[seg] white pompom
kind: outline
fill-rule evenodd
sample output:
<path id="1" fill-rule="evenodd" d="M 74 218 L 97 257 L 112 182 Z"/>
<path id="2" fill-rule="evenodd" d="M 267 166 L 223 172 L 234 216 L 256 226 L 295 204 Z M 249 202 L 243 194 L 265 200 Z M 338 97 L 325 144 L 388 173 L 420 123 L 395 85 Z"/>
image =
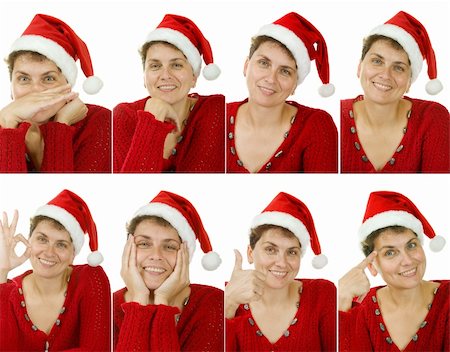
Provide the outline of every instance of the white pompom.
<path id="1" fill-rule="evenodd" d="M 101 89 L 103 87 L 103 83 L 101 79 L 95 76 L 90 76 L 84 81 L 83 85 L 83 89 L 87 94 L 91 94 L 92 95 L 98 93 Z"/>
<path id="2" fill-rule="evenodd" d="M 203 76 L 208 80 L 214 80 L 220 75 L 221 71 L 219 67 L 216 64 L 212 63 L 204 67 L 203 72 Z"/>
<path id="3" fill-rule="evenodd" d="M 435 95 L 442 91 L 443 90 L 443 86 L 440 80 L 438 79 L 433 79 L 428 82 L 427 83 L 425 88 L 426 88 L 427 93 L 431 95 Z"/>
<path id="4" fill-rule="evenodd" d="M 206 253 L 202 258 L 201 262 L 204 269 L 209 270 L 207 271 L 212 271 L 218 268 L 220 265 L 222 261 L 218 254 L 215 252 L 211 251 L 211 252 Z"/>
<path id="5" fill-rule="evenodd" d="M 89 265 L 93 267 L 95 267 L 99 265 L 103 262 L 103 258 L 102 254 L 98 251 L 94 251 L 89 254 L 87 260 Z"/>
<path id="6" fill-rule="evenodd" d="M 333 84 L 329 83 L 328 84 L 324 84 L 321 86 L 320 86 L 318 90 L 320 95 L 323 97 L 328 97 L 334 94 L 335 90 L 335 88 Z"/>
<path id="7" fill-rule="evenodd" d="M 328 258 L 323 254 L 322 254 L 315 256 L 312 261 L 312 266 L 316 269 L 321 269 L 326 266 L 328 262 Z"/>
<path id="8" fill-rule="evenodd" d="M 429 245 L 431 250 L 434 252 L 438 252 L 442 250 L 446 243 L 444 237 L 437 235 L 439 236 L 436 236 L 431 240 Z"/>

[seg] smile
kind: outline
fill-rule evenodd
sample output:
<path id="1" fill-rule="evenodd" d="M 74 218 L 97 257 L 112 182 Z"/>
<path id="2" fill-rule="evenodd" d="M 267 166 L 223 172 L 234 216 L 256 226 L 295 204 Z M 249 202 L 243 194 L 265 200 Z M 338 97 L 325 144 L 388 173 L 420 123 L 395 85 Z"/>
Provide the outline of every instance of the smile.
<path id="1" fill-rule="evenodd" d="M 384 91 L 388 91 L 392 89 L 392 86 L 376 82 L 372 82 L 376 89 Z"/>
<path id="2" fill-rule="evenodd" d="M 287 272 L 285 271 L 281 271 L 269 270 L 270 273 L 275 276 L 280 278 L 284 278 L 287 274 Z"/>
<path id="3" fill-rule="evenodd" d="M 417 266 L 416 268 L 410 269 L 410 270 L 399 273 L 399 275 L 403 276 L 404 277 L 410 277 L 415 275 L 417 270 Z"/>
<path id="4" fill-rule="evenodd" d="M 167 92 L 175 90 L 178 87 L 175 85 L 161 85 L 157 87 L 159 88 L 158 89 L 162 91 L 167 91 Z"/>
<path id="5" fill-rule="evenodd" d="M 277 92 L 273 89 L 261 86 L 259 86 L 257 87 L 261 90 L 263 94 L 267 95 L 271 95 Z"/>
<path id="6" fill-rule="evenodd" d="M 156 267 L 144 267 L 144 271 L 152 273 L 155 273 L 160 274 L 165 272 L 166 270 L 164 268 Z"/>
<path id="7" fill-rule="evenodd" d="M 47 266 L 53 266 L 57 264 L 58 263 L 54 261 L 50 261 L 42 258 L 38 258 L 40 262 L 41 263 Z"/>

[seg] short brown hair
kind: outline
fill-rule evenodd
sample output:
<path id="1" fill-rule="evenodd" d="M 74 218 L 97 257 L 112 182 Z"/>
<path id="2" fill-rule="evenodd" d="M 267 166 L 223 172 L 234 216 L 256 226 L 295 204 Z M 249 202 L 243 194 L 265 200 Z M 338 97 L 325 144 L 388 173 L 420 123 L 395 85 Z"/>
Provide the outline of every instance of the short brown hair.
<path id="1" fill-rule="evenodd" d="M 15 51 L 11 52 L 5 60 L 6 64 L 7 64 L 10 78 L 11 81 L 12 79 L 12 74 L 16 60 L 21 56 L 27 56 L 34 61 L 38 62 L 42 62 L 46 60 L 49 60 L 46 56 L 34 51 L 24 50 L 18 50 L 20 51 Z"/>
<path id="2" fill-rule="evenodd" d="M 389 37 L 382 35 L 377 34 L 373 34 L 363 39 L 362 53 L 361 56 L 360 60 L 363 61 L 367 53 L 370 49 L 373 44 L 378 41 L 384 41 L 390 45 L 393 48 L 397 50 L 405 51 L 406 52 L 402 45 L 395 40 Z M 411 64 L 410 60 L 408 55 L 408 62 L 410 66 Z"/>
<path id="3" fill-rule="evenodd" d="M 128 235 L 129 234 L 134 234 L 138 225 L 142 222 L 146 220 L 152 221 L 153 222 L 164 227 L 170 227 L 176 230 L 171 224 L 170 222 L 163 218 L 158 216 L 152 215 L 141 215 L 134 218 L 128 223 L 126 227 Z"/>
<path id="4" fill-rule="evenodd" d="M 361 242 L 361 248 L 363 252 L 366 257 L 374 250 L 374 243 L 377 238 L 383 233 L 386 231 L 391 231 L 397 234 L 404 232 L 411 229 L 406 227 L 397 225 L 393 225 L 395 226 L 388 226 L 374 231 L 370 234 L 369 234 L 365 240 Z M 411 230 L 416 236 L 418 235 Z"/>
<path id="5" fill-rule="evenodd" d="M 275 44 L 279 46 L 290 58 L 296 62 L 296 69 L 297 67 L 297 63 L 295 58 L 291 51 L 284 44 L 277 40 L 273 38 L 268 36 L 263 35 L 261 36 L 252 37 L 251 42 L 251 44 L 248 57 L 250 59 L 253 55 L 256 50 L 264 43 L 266 42 L 270 42 Z"/>
<path id="6" fill-rule="evenodd" d="M 263 224 L 251 229 L 249 237 L 249 243 L 251 248 L 254 249 L 256 244 L 260 239 L 265 232 L 271 229 L 277 229 L 281 230 L 283 235 L 289 238 L 294 238 L 298 240 L 301 249 L 301 244 L 297 237 L 294 234 L 294 233 L 287 229 L 283 227 L 277 225 L 269 224 Z"/>
<path id="7" fill-rule="evenodd" d="M 30 227 L 29 236 L 31 236 L 34 230 L 35 230 L 39 223 L 45 221 L 50 223 L 55 229 L 60 230 L 64 230 L 68 232 L 66 228 L 58 221 L 50 217 L 42 215 L 37 215 L 30 219 Z M 72 238 L 69 232 L 69 236 L 72 243 Z"/>
<path id="8" fill-rule="evenodd" d="M 164 41 L 151 41 L 143 44 L 141 48 L 140 47 L 139 52 L 144 70 L 145 68 L 145 63 L 148 50 L 152 45 L 161 44 L 166 45 L 183 53 L 184 57 L 185 56 L 183 52 L 179 48 L 172 44 L 168 42 Z"/>

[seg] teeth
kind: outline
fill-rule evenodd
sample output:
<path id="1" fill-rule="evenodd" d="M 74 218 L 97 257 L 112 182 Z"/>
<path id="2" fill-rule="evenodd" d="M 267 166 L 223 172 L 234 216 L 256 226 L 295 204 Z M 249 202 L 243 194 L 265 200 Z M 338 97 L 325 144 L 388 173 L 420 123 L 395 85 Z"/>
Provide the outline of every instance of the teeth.
<path id="1" fill-rule="evenodd" d="M 54 265 L 57 263 L 55 262 L 46 260 L 42 258 L 39 258 L 39 261 L 44 264 L 47 265 Z"/>
<path id="2" fill-rule="evenodd" d="M 373 82 L 374 86 L 378 88 L 379 89 L 386 91 L 391 89 L 392 87 L 388 85 L 380 84 L 382 83 Z"/>
<path id="3" fill-rule="evenodd" d="M 158 87 L 160 88 L 158 89 L 163 90 L 173 90 L 177 87 L 174 85 L 162 85 Z"/>
<path id="4" fill-rule="evenodd" d="M 274 275 L 277 276 L 282 277 L 286 275 L 287 273 L 288 272 L 284 272 L 271 270 L 270 272 Z"/>
<path id="5" fill-rule="evenodd" d="M 165 269 L 156 267 L 144 267 L 144 270 L 148 272 L 162 273 L 166 271 Z"/>
<path id="6" fill-rule="evenodd" d="M 416 268 L 413 268 L 413 269 L 400 273 L 401 276 L 409 276 L 413 274 L 415 274 L 416 270 Z"/>

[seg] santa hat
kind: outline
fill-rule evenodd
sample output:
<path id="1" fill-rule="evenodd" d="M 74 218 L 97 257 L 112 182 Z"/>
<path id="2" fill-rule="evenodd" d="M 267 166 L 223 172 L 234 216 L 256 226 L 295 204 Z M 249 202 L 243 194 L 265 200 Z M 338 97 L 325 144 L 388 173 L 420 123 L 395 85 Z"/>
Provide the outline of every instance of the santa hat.
<path id="1" fill-rule="evenodd" d="M 221 71 L 217 65 L 213 63 L 213 56 L 211 47 L 209 43 L 195 23 L 186 17 L 170 14 L 166 14 L 161 22 L 156 29 L 149 33 L 146 39 L 146 43 L 154 41 L 162 41 L 167 42 L 177 47 L 184 54 L 191 65 L 197 78 L 200 73 L 202 63 L 201 54 L 206 65 L 203 71 L 203 76 L 208 80 L 214 80 L 219 76 Z"/>
<path id="2" fill-rule="evenodd" d="M 272 23 L 264 26 L 259 30 L 256 36 L 268 36 L 280 42 L 286 46 L 295 58 L 298 70 L 298 84 L 301 84 L 310 72 L 311 60 L 315 60 L 319 76 L 323 84 L 319 89 L 319 94 L 324 97 L 332 96 L 335 90 L 334 85 L 329 83 L 329 63 L 326 43 L 321 33 L 307 20 L 295 12 L 291 12 Z"/>
<path id="3" fill-rule="evenodd" d="M 89 245 L 92 252 L 88 256 L 87 260 L 89 265 L 94 267 L 99 265 L 103 261 L 103 257 L 98 250 L 97 228 L 86 203 L 76 194 L 68 190 L 63 190 L 53 199 L 46 204 L 37 209 L 34 216 L 45 216 L 53 219 L 59 222 L 70 233 L 75 250 L 75 254 L 79 254 L 84 242 L 84 234 L 87 233 L 89 237 Z"/>
<path id="4" fill-rule="evenodd" d="M 255 228 L 262 225 L 274 225 L 282 227 L 292 232 L 298 239 L 301 245 L 302 257 L 310 244 L 315 255 L 312 261 L 313 268 L 320 269 L 327 265 L 328 260 L 326 256 L 322 254 L 320 245 L 315 228 L 313 218 L 306 205 L 298 199 L 287 193 L 280 192 L 259 215 L 254 218 L 251 227 Z"/>
<path id="5" fill-rule="evenodd" d="M 94 76 L 92 64 L 89 52 L 87 46 L 67 24 L 56 18 L 42 14 L 37 14 L 33 19 L 20 38 L 17 39 L 13 44 L 10 52 L 23 51 L 32 51 L 43 55 L 56 64 L 66 78 L 71 87 L 75 85 L 77 74 L 76 60 L 80 60 L 81 67 L 87 79 L 83 82 L 83 90 L 89 94 L 95 94 L 102 88 L 103 83 L 99 78 Z"/>
<path id="6" fill-rule="evenodd" d="M 175 229 L 182 240 L 187 243 L 189 251 L 190 258 L 192 258 L 196 245 L 196 238 L 199 242 L 201 248 L 205 254 L 202 259 L 202 266 L 207 270 L 216 270 L 221 263 L 221 260 L 218 254 L 212 251 L 212 247 L 209 238 L 198 213 L 192 204 L 186 199 L 176 194 L 162 190 L 150 203 L 143 206 L 134 214 L 133 218 L 140 216 L 150 215 L 160 217 L 169 222 Z"/>
<path id="7" fill-rule="evenodd" d="M 403 226 L 413 231 L 418 237 L 422 243 L 424 234 L 431 239 L 430 246 L 431 251 L 439 252 L 445 245 L 445 240 L 442 236 L 437 236 L 429 223 L 412 201 L 405 196 L 399 193 L 387 191 L 379 191 L 370 193 L 362 225 L 359 230 L 359 238 L 362 243 L 372 232 L 390 226 Z"/>
<path id="8" fill-rule="evenodd" d="M 426 85 L 426 90 L 428 94 L 434 95 L 439 93 L 443 88 L 442 84 L 437 78 L 437 68 L 435 54 L 433 49 L 427 32 L 425 28 L 417 19 L 405 12 L 400 11 L 383 25 L 378 26 L 371 31 L 370 35 L 378 34 L 388 37 L 396 41 L 401 45 L 408 55 L 411 64 L 412 74 L 412 83 L 416 80 L 422 68 L 423 60 L 427 60 L 428 70 L 428 75 L 430 80 Z"/>

